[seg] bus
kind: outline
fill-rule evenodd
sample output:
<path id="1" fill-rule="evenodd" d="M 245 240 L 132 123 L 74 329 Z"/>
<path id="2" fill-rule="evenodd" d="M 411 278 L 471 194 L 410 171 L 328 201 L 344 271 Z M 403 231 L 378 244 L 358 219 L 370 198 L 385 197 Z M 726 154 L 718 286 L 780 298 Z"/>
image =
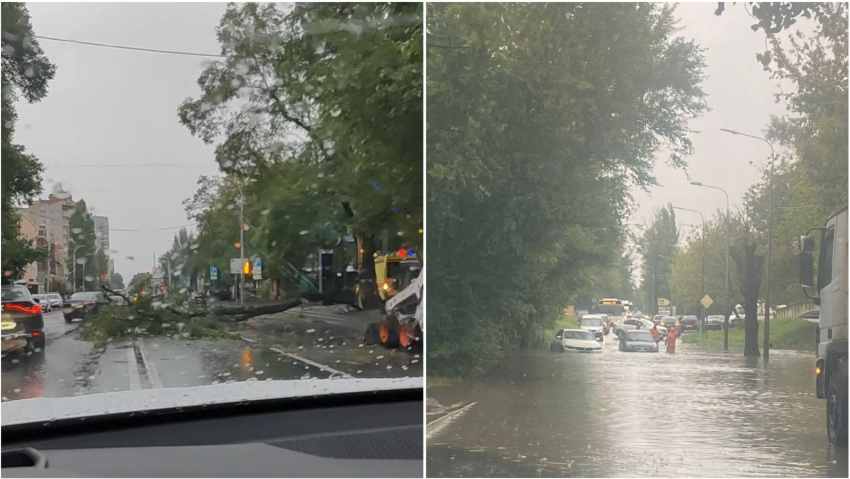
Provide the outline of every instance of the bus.
<path id="1" fill-rule="evenodd" d="M 626 313 L 627 305 L 623 303 L 628 303 L 627 301 L 611 298 L 605 298 L 598 301 L 596 305 L 596 309 L 595 313 L 605 315 L 615 321 L 621 321 Z"/>

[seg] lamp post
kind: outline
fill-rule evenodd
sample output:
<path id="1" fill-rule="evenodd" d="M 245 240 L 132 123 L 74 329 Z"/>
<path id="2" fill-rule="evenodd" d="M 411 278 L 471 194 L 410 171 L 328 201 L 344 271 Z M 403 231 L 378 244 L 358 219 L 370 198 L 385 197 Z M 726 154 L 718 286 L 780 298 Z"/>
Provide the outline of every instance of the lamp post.
<path id="1" fill-rule="evenodd" d="M 726 199 L 725 243 L 725 289 L 723 302 L 724 322 L 724 351 L 728 351 L 728 322 L 729 290 L 730 286 L 729 275 L 729 258 L 730 260 L 729 242 L 730 238 L 729 234 L 730 218 L 729 195 L 724 189 L 716 186 L 704 184 L 697 181 L 690 181 L 691 185 L 714 189 L 724 192 Z"/>
<path id="2" fill-rule="evenodd" d="M 726 129 L 721 129 L 721 131 L 735 135 L 742 136 L 763 141 L 769 146 L 771 151 L 768 189 L 769 193 L 768 218 L 768 237 L 766 265 L 766 284 L 765 307 L 764 336 L 763 340 L 764 360 L 765 365 L 769 362 L 769 350 L 770 346 L 769 337 L 770 315 L 770 275 L 772 240 L 772 215 L 774 164 L 775 156 L 774 148 L 770 142 L 764 138 L 739 132 L 734 130 Z"/>
<path id="3" fill-rule="evenodd" d="M 702 261 L 701 269 L 702 297 L 705 297 L 705 238 L 706 232 L 704 215 L 700 212 L 696 210 L 682 207 L 673 206 L 674 209 L 696 213 L 701 217 L 702 225 Z M 703 305 L 702 312 L 701 325 L 703 333 L 707 336 L 707 331 L 705 331 L 705 308 Z"/>
<path id="4" fill-rule="evenodd" d="M 239 221 L 240 237 L 240 274 L 239 297 L 240 304 L 244 304 L 244 287 L 245 283 L 244 262 L 245 253 L 244 250 L 244 203 L 245 203 L 243 190 L 237 182 L 232 183 L 238 188 L 240 197 L 239 201 L 240 211 Z"/>
<path id="5" fill-rule="evenodd" d="M 72 254 L 73 258 L 73 266 L 72 264 L 73 269 L 72 272 L 73 274 L 72 293 L 76 293 L 76 254 L 77 250 L 83 247 L 85 245 L 79 245 L 74 249 Z"/>

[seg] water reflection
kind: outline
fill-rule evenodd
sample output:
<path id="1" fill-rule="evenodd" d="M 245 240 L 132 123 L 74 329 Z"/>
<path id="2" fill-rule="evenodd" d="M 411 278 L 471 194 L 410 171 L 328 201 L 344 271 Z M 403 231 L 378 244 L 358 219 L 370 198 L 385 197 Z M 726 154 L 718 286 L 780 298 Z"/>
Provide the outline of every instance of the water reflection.
<path id="1" fill-rule="evenodd" d="M 828 446 L 824 426 L 824 403 L 814 396 L 811 372 L 812 354 L 774 351 L 769 366 L 736 354 L 708 353 L 683 344 L 676 354 L 619 353 L 615 341 L 607 341 L 602 354 L 590 355 L 525 352 L 510 358 L 493 378 L 429 390 L 429 395 L 443 404 L 478 402 L 475 406 L 428 440 L 428 476 L 576 476 L 599 477 L 642 476 L 724 477 L 743 476 L 847 477 L 847 452 Z"/>

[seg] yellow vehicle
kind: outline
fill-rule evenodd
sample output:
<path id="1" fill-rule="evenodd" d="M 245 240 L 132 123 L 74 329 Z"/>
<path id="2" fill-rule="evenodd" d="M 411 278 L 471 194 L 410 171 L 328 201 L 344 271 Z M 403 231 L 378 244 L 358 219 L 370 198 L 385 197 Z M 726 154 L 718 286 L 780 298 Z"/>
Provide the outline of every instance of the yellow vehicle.
<path id="1" fill-rule="evenodd" d="M 418 275 L 419 270 L 421 266 L 417 257 L 412 250 L 405 250 L 403 249 L 391 254 L 376 257 L 374 261 L 375 265 L 376 281 L 379 286 L 378 290 L 378 294 L 383 302 L 387 301 L 412 282 Z"/>
<path id="2" fill-rule="evenodd" d="M 402 249 L 394 253 L 376 256 L 374 260 L 376 277 L 375 282 L 377 296 L 380 300 L 380 308 L 383 318 L 381 322 L 372 324 L 367 332 L 367 341 L 377 343 L 387 347 L 401 346 L 403 349 L 410 350 L 420 341 L 421 327 L 418 323 L 412 323 L 412 319 L 416 310 L 419 296 L 405 298 L 399 305 L 394 304 L 391 311 L 387 306 L 391 300 L 413 284 L 421 272 L 421 265 L 414 251 Z M 358 288 L 358 304 L 367 305 L 368 301 L 365 290 Z"/>

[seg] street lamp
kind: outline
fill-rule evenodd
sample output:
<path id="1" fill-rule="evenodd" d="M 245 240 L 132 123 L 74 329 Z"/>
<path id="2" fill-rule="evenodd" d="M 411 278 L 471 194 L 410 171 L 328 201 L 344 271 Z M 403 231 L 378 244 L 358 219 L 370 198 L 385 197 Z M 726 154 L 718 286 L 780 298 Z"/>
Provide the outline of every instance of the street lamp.
<path id="1" fill-rule="evenodd" d="M 700 212 L 696 210 L 681 207 L 673 206 L 674 209 L 696 213 L 700 215 L 702 223 L 702 275 L 702 297 L 701 299 L 705 297 L 705 240 L 706 232 L 704 215 Z M 705 331 L 705 307 L 703 304 L 703 312 L 701 320 L 703 333 L 707 336 L 707 331 Z"/>
<path id="2" fill-rule="evenodd" d="M 78 245 L 73 251 L 73 266 L 72 264 L 73 270 L 73 276 L 72 293 L 76 293 L 76 254 L 77 250 L 83 247 L 85 245 Z"/>
<path id="3" fill-rule="evenodd" d="M 763 141 L 769 146 L 771 150 L 768 192 L 769 190 L 768 221 L 768 241 L 767 250 L 765 311 L 764 332 L 763 347 L 765 364 L 769 363 L 769 349 L 770 345 L 769 341 L 770 301 L 770 273 L 772 242 L 772 215 L 774 164 L 775 156 L 774 148 L 770 142 L 764 138 L 739 132 L 734 130 L 726 129 L 721 129 L 721 131 L 735 135 L 747 137 Z"/>
<path id="4" fill-rule="evenodd" d="M 244 250 L 244 203 L 245 203 L 243 190 L 237 182 L 233 182 L 239 191 L 240 197 L 239 201 L 240 211 L 239 227 L 240 231 L 240 239 L 239 243 L 240 253 L 240 285 L 239 296 L 240 304 L 244 304 L 244 295 L 245 275 L 243 266 L 245 253 Z"/>
<path id="5" fill-rule="evenodd" d="M 729 195 L 725 190 L 719 187 L 705 184 L 698 181 L 691 181 L 690 184 L 696 186 L 714 189 L 723 192 L 726 198 L 726 210 L 725 233 L 725 290 L 723 302 L 724 322 L 724 351 L 728 351 L 728 320 L 729 290 L 730 286 L 729 275 L 729 257 L 730 259 L 729 242 L 730 238 L 729 233 L 730 218 Z"/>

